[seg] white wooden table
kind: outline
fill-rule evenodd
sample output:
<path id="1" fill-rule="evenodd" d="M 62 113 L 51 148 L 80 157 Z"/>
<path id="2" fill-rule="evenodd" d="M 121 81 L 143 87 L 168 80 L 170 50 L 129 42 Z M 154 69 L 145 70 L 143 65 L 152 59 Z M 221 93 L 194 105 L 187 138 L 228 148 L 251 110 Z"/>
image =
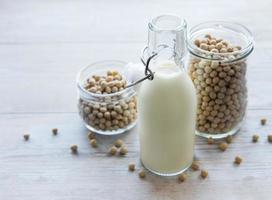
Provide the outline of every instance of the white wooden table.
<path id="1" fill-rule="evenodd" d="M 193 0 L 187 1 L 177 0 L 159 1 L 91 0 L 66 1 L 62 0 L 37 1 L 33 0 L 20 1 L 0 0 L 0 161 L 0 200 L 71 199 L 124 199 L 128 200 L 159 199 L 271 199 L 272 171 L 272 145 L 267 142 L 266 135 L 272 132 L 272 78 L 272 42 L 271 10 L 272 4 L 271 0 L 255 1 L 251 0 L 221 1 L 212 0 L 202 1 Z M 208 20 L 225 20 L 239 22 L 249 27 L 255 35 L 256 48 L 249 62 L 248 75 L 249 103 L 247 116 L 242 129 L 224 154 L 218 150 L 216 145 L 209 146 L 204 139 L 196 138 L 196 158 L 200 160 L 201 167 L 209 171 L 209 177 L 205 180 L 199 179 L 199 172 L 188 172 L 189 177 L 185 183 L 178 184 L 175 178 L 164 178 L 148 173 L 145 180 L 139 180 L 137 172 L 128 172 L 127 165 L 131 162 L 136 163 L 137 170 L 142 168 L 139 162 L 139 149 L 137 128 L 130 132 L 121 136 L 130 151 L 125 158 L 106 156 L 107 149 L 117 137 L 98 137 L 99 145 L 97 149 L 91 148 L 87 141 L 86 132 L 77 114 L 75 76 L 79 69 L 95 61 L 107 59 L 116 59 L 135 62 L 139 62 L 140 51 L 147 41 L 147 23 L 149 19 L 159 14 L 168 12 L 175 13 L 187 19 L 189 26 Z M 80 148 L 77 156 L 70 154 L 69 146 L 76 143 Z M 244 160 L 240 167 L 233 165 L 233 160 L 236 155 L 241 155 Z M 251 143 L 251 136 L 257 132 L 261 137 L 257 144 Z M 24 142 L 22 136 L 26 131 L 31 134 L 29 142 Z M 59 128 L 60 134 L 53 137 L 50 130 L 55 127 Z M 262 117 L 268 118 L 268 124 L 262 127 L 259 122 Z"/>

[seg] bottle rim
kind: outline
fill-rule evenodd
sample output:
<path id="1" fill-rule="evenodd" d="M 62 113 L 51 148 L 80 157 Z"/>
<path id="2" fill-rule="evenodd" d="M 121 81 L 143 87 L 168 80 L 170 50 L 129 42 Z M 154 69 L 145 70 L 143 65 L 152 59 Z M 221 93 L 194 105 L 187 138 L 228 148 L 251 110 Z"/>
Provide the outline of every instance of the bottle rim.
<path id="1" fill-rule="evenodd" d="M 148 23 L 148 27 L 153 31 L 180 31 L 186 29 L 187 25 L 187 23 L 185 19 L 181 18 L 177 15 L 173 14 L 166 14 L 159 15 L 151 19 L 152 20 Z M 175 21 L 176 25 L 175 23 L 174 26 L 165 27 L 167 26 L 161 27 L 163 26 L 159 25 L 160 20 L 166 20 L 174 22 Z"/>

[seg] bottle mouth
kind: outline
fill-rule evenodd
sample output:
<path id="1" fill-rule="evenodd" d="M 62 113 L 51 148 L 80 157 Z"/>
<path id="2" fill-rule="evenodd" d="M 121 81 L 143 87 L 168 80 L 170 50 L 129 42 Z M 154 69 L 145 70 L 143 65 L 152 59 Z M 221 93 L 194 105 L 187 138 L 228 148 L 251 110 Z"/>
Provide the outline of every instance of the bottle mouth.
<path id="1" fill-rule="evenodd" d="M 168 14 L 163 14 L 165 15 L 160 15 L 152 19 L 150 23 L 149 24 L 149 28 L 154 31 L 179 31 L 185 29 L 187 25 L 186 21 L 183 19 L 182 19 L 176 15 Z"/>
<path id="2" fill-rule="evenodd" d="M 164 46 L 168 46 L 172 51 L 168 52 L 171 56 L 160 53 L 160 59 L 169 59 L 170 56 L 172 60 L 175 59 L 176 63 L 181 63 L 185 55 L 186 49 L 187 24 L 185 20 L 176 15 L 170 14 L 164 14 L 156 17 L 151 20 L 148 25 L 148 49 L 150 56 L 159 51 Z"/>
<path id="3" fill-rule="evenodd" d="M 199 24 L 195 26 L 190 30 L 187 42 L 187 46 L 190 53 L 200 58 L 214 60 L 219 61 L 232 62 L 240 60 L 250 55 L 254 48 L 254 42 L 252 34 L 250 30 L 246 27 L 240 24 L 231 22 L 219 21 L 210 21 L 212 22 L 207 22 Z M 195 39 L 203 39 L 206 34 L 212 34 L 217 37 L 225 39 L 231 43 L 239 46 L 242 48 L 239 50 L 234 52 L 218 53 L 211 52 L 201 49 L 194 44 Z"/>

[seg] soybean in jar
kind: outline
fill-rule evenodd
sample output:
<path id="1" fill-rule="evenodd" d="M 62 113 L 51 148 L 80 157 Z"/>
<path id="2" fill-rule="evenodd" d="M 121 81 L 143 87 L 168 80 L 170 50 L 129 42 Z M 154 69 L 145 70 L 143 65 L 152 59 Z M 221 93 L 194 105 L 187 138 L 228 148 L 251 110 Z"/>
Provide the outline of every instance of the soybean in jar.
<path id="1" fill-rule="evenodd" d="M 206 22 L 198 25 L 192 28 L 188 39 L 188 47 L 190 55 L 188 67 L 189 74 L 195 86 L 197 93 L 197 100 L 198 102 L 197 111 L 196 134 L 203 137 L 210 138 L 223 138 L 238 132 L 241 126 L 246 113 L 247 99 L 246 73 L 248 65 L 248 57 L 253 50 L 253 38 L 251 33 L 247 28 L 240 24 L 225 22 Z"/>
<path id="2" fill-rule="evenodd" d="M 93 132 L 105 135 L 114 135 L 122 133 L 134 127 L 137 119 L 137 108 L 136 93 L 132 87 L 126 88 L 129 83 L 125 76 L 126 63 L 121 61 L 102 61 L 90 65 L 80 71 L 77 78 L 78 94 L 78 107 L 79 113 L 86 127 Z"/>

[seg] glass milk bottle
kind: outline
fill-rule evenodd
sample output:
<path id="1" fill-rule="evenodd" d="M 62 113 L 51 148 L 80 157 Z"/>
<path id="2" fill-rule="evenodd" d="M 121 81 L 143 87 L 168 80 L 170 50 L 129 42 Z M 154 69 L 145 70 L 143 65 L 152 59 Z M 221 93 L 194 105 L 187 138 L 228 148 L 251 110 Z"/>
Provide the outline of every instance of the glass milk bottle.
<path id="1" fill-rule="evenodd" d="M 143 81 L 140 87 L 138 99 L 140 146 L 142 164 L 149 170 L 156 174 L 166 176 L 176 175 L 186 170 L 191 164 L 193 160 L 196 113 L 196 92 L 193 83 L 183 67 L 183 59 L 185 51 L 186 27 L 186 22 L 178 17 L 171 15 L 162 15 L 153 19 L 149 24 L 148 41 L 148 45 L 143 52 L 142 60 L 146 67 L 145 73 L 149 80 Z"/>

